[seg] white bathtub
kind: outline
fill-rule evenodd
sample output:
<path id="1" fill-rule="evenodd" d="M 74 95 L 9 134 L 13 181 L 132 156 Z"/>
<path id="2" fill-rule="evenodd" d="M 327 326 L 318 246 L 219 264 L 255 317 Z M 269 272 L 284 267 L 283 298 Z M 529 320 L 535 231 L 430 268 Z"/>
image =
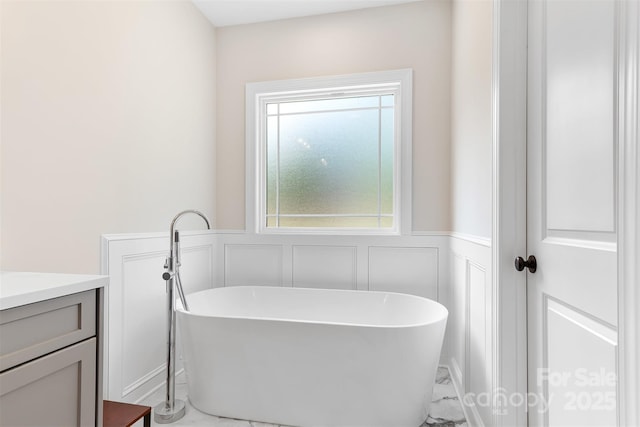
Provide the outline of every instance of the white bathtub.
<path id="1" fill-rule="evenodd" d="M 231 287 L 205 290 L 187 296 L 191 312 L 178 311 L 190 403 L 201 411 L 219 416 L 294 426 L 419 427 L 428 416 L 448 312 L 441 304 L 424 298 L 394 293 L 267 287 Z"/>

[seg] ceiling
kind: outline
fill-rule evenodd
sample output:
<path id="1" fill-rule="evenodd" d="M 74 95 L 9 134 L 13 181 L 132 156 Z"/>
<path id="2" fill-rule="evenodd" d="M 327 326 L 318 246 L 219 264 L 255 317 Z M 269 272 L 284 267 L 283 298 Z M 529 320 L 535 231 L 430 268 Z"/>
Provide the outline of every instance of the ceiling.
<path id="1" fill-rule="evenodd" d="M 196 7 L 217 27 L 269 21 L 298 17 L 316 15 L 359 9 L 419 1 L 420 0 L 192 0 Z"/>

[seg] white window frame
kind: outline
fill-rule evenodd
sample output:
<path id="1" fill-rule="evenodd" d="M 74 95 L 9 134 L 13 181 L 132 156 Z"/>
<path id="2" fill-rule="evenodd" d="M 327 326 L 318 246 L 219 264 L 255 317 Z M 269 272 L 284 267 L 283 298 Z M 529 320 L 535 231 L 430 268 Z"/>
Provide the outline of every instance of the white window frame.
<path id="1" fill-rule="evenodd" d="M 372 235 L 411 235 L 412 163 L 412 69 L 386 71 L 335 76 L 248 83 L 246 87 L 246 163 L 245 168 L 246 184 L 245 225 L 247 233 L 276 234 Z M 265 145 L 263 129 L 265 125 L 261 111 L 266 102 L 280 96 L 311 96 L 329 91 L 342 94 L 359 93 L 375 87 L 395 87 L 395 138 L 394 159 L 394 228 L 305 227 L 289 227 L 267 228 L 264 220 L 266 209 L 266 168 L 263 161 Z"/>

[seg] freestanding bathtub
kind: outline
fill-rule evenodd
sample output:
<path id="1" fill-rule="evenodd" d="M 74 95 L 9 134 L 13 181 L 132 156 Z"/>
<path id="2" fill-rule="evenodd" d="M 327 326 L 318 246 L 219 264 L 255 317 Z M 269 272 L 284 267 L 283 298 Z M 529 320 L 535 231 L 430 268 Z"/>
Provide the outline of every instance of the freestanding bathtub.
<path id="1" fill-rule="evenodd" d="M 428 416 L 434 383 L 448 312 L 441 304 L 424 298 L 394 293 L 247 286 L 211 289 L 187 295 L 191 312 L 178 311 L 190 403 L 201 411 L 219 416 L 294 426 L 375 427 L 419 427 Z"/>

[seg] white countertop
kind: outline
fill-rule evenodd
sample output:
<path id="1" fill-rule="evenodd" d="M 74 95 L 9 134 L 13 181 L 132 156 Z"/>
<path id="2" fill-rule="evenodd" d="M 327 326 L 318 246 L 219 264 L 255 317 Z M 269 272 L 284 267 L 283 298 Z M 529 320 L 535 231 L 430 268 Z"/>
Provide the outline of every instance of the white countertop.
<path id="1" fill-rule="evenodd" d="M 47 273 L 13 272 L 0 272 L 0 311 L 15 307 L 38 302 L 49 299 L 108 286 L 109 276 Z"/>

